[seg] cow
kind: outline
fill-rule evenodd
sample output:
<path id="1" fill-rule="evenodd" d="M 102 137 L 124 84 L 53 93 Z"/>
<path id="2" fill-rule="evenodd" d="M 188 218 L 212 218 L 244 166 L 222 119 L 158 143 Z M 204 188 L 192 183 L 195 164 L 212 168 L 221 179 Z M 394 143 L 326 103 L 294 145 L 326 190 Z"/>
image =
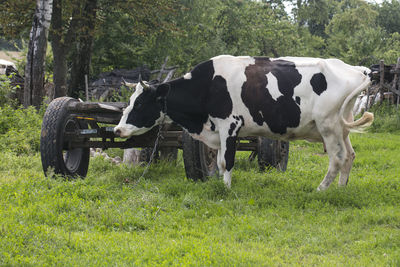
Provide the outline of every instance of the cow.
<path id="1" fill-rule="evenodd" d="M 340 171 L 339 185 L 346 186 L 355 155 L 349 139 L 349 132 L 354 131 L 360 132 L 372 124 L 374 118 L 372 113 L 365 112 L 361 118 L 354 122 L 352 112 L 356 97 L 371 83 L 370 70 L 364 67 L 348 65 L 337 59 L 286 57 L 277 58 L 221 55 L 204 62 L 196 66 L 182 77 L 171 81 L 159 84 L 152 84 L 142 81 L 137 86 L 118 124 L 114 129 L 115 134 L 124 138 L 145 133 L 155 126 L 163 122 L 176 122 L 194 138 L 203 142 L 211 148 L 218 149 L 217 162 L 220 173 L 226 186 L 230 188 L 236 148 L 237 137 L 260 136 L 288 141 L 298 139 L 324 143 L 329 157 L 329 167 L 326 176 L 316 190 L 326 190 Z"/>

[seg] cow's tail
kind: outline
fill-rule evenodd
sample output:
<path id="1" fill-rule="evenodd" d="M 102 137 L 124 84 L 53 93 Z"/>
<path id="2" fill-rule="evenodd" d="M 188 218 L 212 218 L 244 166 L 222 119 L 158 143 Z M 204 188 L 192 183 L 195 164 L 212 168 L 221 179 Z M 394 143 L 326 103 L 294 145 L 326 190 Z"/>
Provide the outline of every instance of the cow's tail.
<path id="1" fill-rule="evenodd" d="M 357 97 L 361 92 L 367 88 L 371 81 L 367 74 L 362 84 L 354 90 L 351 94 L 347 96 L 341 107 L 340 111 L 340 115 L 345 128 L 351 132 L 364 132 L 366 128 L 367 128 L 372 124 L 374 120 L 374 116 L 373 113 L 368 112 L 364 112 L 364 113 L 361 118 L 357 120 L 352 122 L 348 122 L 344 117 L 345 110 L 348 109 L 349 102 L 353 99 Z"/>

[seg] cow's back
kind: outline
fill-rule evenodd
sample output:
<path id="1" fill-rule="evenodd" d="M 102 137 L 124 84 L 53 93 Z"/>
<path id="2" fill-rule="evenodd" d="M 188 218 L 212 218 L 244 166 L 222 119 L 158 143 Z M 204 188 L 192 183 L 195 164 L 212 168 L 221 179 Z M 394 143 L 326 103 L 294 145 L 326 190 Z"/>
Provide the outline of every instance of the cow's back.
<path id="1" fill-rule="evenodd" d="M 274 59 L 263 57 L 245 57 L 219 56 L 212 59 L 214 68 L 214 77 L 219 76 L 226 80 L 226 84 L 233 104 L 232 114 L 241 115 L 244 119 L 244 125 L 239 133 L 243 136 L 254 134 L 286 139 L 302 138 L 306 136 L 310 139 L 320 140 L 319 134 L 309 136 L 311 131 L 317 131 L 315 124 L 316 119 L 330 116 L 334 117 L 338 112 L 344 100 L 365 78 L 360 68 L 348 65 L 341 61 L 334 59 L 300 58 L 287 57 Z"/>

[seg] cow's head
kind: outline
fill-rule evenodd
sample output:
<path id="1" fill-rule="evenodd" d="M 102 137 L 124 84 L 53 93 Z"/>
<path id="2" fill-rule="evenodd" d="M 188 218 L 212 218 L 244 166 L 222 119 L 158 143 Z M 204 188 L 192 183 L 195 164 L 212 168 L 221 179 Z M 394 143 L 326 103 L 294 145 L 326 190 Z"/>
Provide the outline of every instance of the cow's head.
<path id="1" fill-rule="evenodd" d="M 119 136 L 125 138 L 135 135 L 139 135 L 148 131 L 161 122 L 165 115 L 164 111 L 165 103 L 165 98 L 169 89 L 169 84 L 157 84 L 140 81 L 136 86 L 136 90 L 130 98 L 128 105 L 124 111 L 119 124 L 114 129 L 114 133 Z"/>

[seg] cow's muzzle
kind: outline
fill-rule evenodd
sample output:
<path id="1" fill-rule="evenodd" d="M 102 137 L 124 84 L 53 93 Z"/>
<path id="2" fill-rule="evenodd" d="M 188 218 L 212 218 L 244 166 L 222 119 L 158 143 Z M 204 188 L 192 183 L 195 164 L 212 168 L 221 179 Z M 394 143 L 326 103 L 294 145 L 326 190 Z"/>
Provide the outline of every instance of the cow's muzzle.
<path id="1" fill-rule="evenodd" d="M 119 137 L 124 138 L 126 138 L 130 136 L 130 135 L 126 129 L 120 126 L 116 126 L 114 129 L 114 134 Z"/>
<path id="2" fill-rule="evenodd" d="M 114 129 L 114 134 L 117 136 L 121 137 L 121 130 L 119 129 Z"/>

